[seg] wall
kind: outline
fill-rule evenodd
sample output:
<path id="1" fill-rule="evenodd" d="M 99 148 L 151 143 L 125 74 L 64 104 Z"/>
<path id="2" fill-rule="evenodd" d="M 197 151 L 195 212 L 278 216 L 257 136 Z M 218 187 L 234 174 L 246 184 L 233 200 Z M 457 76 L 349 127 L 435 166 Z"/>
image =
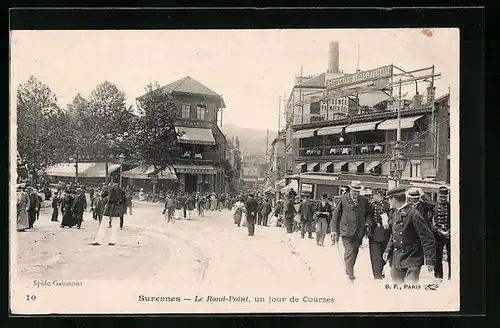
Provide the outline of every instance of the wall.
<path id="1" fill-rule="evenodd" d="M 174 102 L 176 103 L 178 111 L 178 117 L 182 119 L 182 104 L 187 103 L 191 105 L 191 118 L 196 119 L 197 117 L 196 107 L 200 104 L 206 105 L 205 119 L 210 121 L 217 122 L 218 108 L 220 101 L 210 98 L 201 96 L 189 95 L 180 95 L 178 94 L 174 96 Z"/>
<path id="2" fill-rule="evenodd" d="M 448 162 L 448 155 L 450 155 L 450 144 L 448 139 L 450 126 L 449 113 L 449 105 L 446 103 L 438 108 L 438 114 L 437 123 L 444 122 L 438 126 L 438 137 L 437 144 L 438 148 L 437 155 L 437 164 L 436 181 L 449 181 Z"/>

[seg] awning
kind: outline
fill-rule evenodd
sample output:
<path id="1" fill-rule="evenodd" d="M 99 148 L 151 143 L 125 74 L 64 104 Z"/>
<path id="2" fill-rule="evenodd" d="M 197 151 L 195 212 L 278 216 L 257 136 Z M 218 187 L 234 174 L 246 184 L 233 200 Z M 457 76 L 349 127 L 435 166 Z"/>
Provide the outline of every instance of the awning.
<path id="1" fill-rule="evenodd" d="M 303 164 L 304 165 L 306 164 L 303 162 L 301 163 L 299 163 L 295 165 L 297 171 L 298 169 L 299 173 L 302 171 Z"/>
<path id="2" fill-rule="evenodd" d="M 314 136 L 314 132 L 318 129 L 304 129 L 306 130 L 301 130 L 297 131 L 292 134 L 292 139 L 309 138 Z"/>
<path id="3" fill-rule="evenodd" d="M 398 125 L 398 120 L 396 119 L 390 119 L 392 120 L 387 120 L 381 123 L 377 126 L 377 130 L 396 130 Z M 404 129 L 413 128 L 415 122 L 419 119 L 423 117 L 423 115 L 418 116 L 401 118 L 401 129 Z"/>
<path id="4" fill-rule="evenodd" d="M 352 124 L 346 127 L 345 132 L 348 133 L 364 131 L 371 131 L 375 130 L 376 125 L 383 121 L 377 121 L 375 122 L 369 122 Z"/>
<path id="5" fill-rule="evenodd" d="M 123 172 L 122 176 L 126 178 L 146 180 L 150 180 L 150 174 L 154 172 L 154 166 L 152 165 L 150 166 L 139 166 L 127 171 Z M 163 180 L 177 180 L 177 177 L 173 168 L 169 167 L 158 174 L 158 179 Z"/>
<path id="6" fill-rule="evenodd" d="M 333 162 L 324 162 L 326 163 L 321 163 L 320 166 L 320 171 L 323 172 L 327 172 L 328 165 L 329 166 L 333 164 Z"/>
<path id="7" fill-rule="evenodd" d="M 313 162 L 315 163 L 308 163 L 307 166 L 307 172 L 313 172 L 315 167 L 320 164 L 317 162 Z"/>
<path id="8" fill-rule="evenodd" d="M 353 162 L 349 162 L 348 167 L 350 173 L 355 173 L 357 172 L 357 168 L 362 164 L 363 164 L 363 161 L 357 161 Z"/>
<path id="9" fill-rule="evenodd" d="M 380 165 L 381 161 L 373 161 L 371 162 L 366 165 L 365 166 L 365 172 L 369 173 L 371 170 L 375 168 L 379 165 Z"/>
<path id="10" fill-rule="evenodd" d="M 341 172 L 342 165 L 343 166 L 348 162 L 346 161 L 342 161 L 340 162 L 335 162 L 334 165 L 334 172 Z"/>
<path id="11" fill-rule="evenodd" d="M 295 192 L 296 191 L 297 193 L 298 187 L 298 181 L 296 180 L 291 180 L 291 182 L 287 185 L 281 189 L 282 194 L 283 193 L 286 193 L 291 189 L 293 188 Z"/>
<path id="12" fill-rule="evenodd" d="M 174 165 L 175 170 L 177 173 L 192 174 L 204 174 L 213 175 L 217 174 L 217 170 L 216 167 L 209 165 Z"/>
<path id="13" fill-rule="evenodd" d="M 185 133 L 179 138 L 178 142 L 181 143 L 195 144 L 212 145 L 216 145 L 215 140 L 211 128 L 205 128 L 183 127 L 176 127 L 176 132 L 182 131 Z"/>
<path id="14" fill-rule="evenodd" d="M 332 135 L 339 134 L 342 132 L 343 128 L 347 126 L 348 125 L 343 125 L 339 126 L 331 126 L 320 128 L 317 133 L 318 136 L 323 135 Z"/>
<path id="15" fill-rule="evenodd" d="M 286 182 L 286 181 L 287 180 L 284 179 L 280 180 L 280 181 L 276 183 L 276 188 L 279 189 L 283 188 L 285 186 Z"/>
<path id="16" fill-rule="evenodd" d="M 78 163 L 78 176 L 84 178 L 82 177 L 93 178 L 104 178 L 106 175 L 106 165 L 104 162 L 100 163 L 92 162 L 90 163 Z M 45 169 L 43 172 L 48 176 L 69 177 L 76 177 L 76 163 L 59 163 Z M 119 169 L 120 164 L 114 164 L 108 163 L 108 175 Z"/>
<path id="17" fill-rule="evenodd" d="M 80 172 L 79 173 L 79 177 L 100 178 L 105 178 L 106 176 L 106 164 L 104 163 L 91 163 L 94 165 L 92 165 L 88 168 L 80 173 Z M 109 164 L 108 162 L 108 174 L 110 174 L 120 168 L 120 164 Z M 80 171 L 80 165 L 82 164 L 79 164 L 79 171 Z"/>

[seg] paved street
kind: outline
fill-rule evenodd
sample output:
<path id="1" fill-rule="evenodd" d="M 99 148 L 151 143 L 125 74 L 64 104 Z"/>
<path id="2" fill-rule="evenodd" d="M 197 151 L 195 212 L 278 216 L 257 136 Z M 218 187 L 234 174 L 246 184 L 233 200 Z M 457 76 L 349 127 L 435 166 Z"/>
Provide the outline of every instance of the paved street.
<path id="1" fill-rule="evenodd" d="M 330 245 L 328 234 L 324 248 L 316 246 L 315 240 L 301 239 L 299 232 L 288 236 L 282 228 L 256 226 L 255 237 L 248 237 L 246 227 L 237 227 L 233 224 L 231 213 L 227 210 L 220 212 L 207 212 L 205 217 L 196 217 L 191 221 L 179 220 L 174 224 L 167 224 L 161 213 L 163 205 L 136 202 L 132 216 L 126 215 L 124 229 L 119 231 L 117 246 L 90 246 L 98 226 L 89 213 L 85 213 L 82 229 L 61 229 L 58 223 L 50 222 L 50 208 L 44 209 L 35 225 L 35 230 L 18 234 L 18 266 L 20 278 L 39 279 L 66 279 L 79 280 L 107 278 L 120 279 L 144 279 L 157 278 L 177 284 L 198 283 L 208 286 L 236 286 L 243 281 L 252 283 L 295 284 L 312 283 L 317 286 L 337 280 L 346 281 L 337 247 Z M 368 247 L 364 247 L 360 252 L 356 266 L 357 281 L 372 282 Z M 429 276 L 425 271 L 423 279 Z"/>

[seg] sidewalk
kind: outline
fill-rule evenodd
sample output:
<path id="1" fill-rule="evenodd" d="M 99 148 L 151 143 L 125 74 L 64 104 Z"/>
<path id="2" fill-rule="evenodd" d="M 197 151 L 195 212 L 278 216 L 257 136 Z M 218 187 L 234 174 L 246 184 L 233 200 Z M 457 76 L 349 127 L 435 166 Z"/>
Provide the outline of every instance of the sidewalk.
<path id="1" fill-rule="evenodd" d="M 98 246 L 91 246 L 98 228 L 98 222 L 94 220 L 89 212 L 85 212 L 81 229 L 74 228 L 68 229 L 60 228 L 60 222 L 50 222 L 51 209 L 42 209 L 39 220 L 35 222 L 34 229 L 22 233 L 16 232 L 18 249 L 17 260 L 18 272 L 21 277 L 39 278 L 80 279 L 105 278 L 109 277 L 118 278 L 139 278 L 148 277 L 161 268 L 163 263 L 168 260 L 168 251 L 163 241 L 144 234 L 142 229 L 127 227 L 126 222 L 123 230 L 119 230 L 117 244 L 113 246 L 104 245 Z"/>

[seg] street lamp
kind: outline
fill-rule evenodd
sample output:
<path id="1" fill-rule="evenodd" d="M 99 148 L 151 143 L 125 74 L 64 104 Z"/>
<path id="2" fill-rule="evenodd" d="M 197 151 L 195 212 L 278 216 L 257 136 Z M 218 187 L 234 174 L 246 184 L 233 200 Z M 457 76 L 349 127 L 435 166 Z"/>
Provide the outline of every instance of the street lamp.
<path id="1" fill-rule="evenodd" d="M 122 169 L 124 161 L 125 156 L 122 154 L 120 154 L 118 158 L 119 158 L 120 168 L 120 169 L 119 186 L 122 187 Z"/>
<path id="2" fill-rule="evenodd" d="M 408 160 L 405 156 L 403 152 L 404 148 L 401 144 L 400 141 L 396 141 L 396 142 L 392 150 L 392 157 L 390 160 L 390 171 L 391 175 L 395 181 L 396 187 L 399 187 L 401 178 L 407 164 Z"/>

